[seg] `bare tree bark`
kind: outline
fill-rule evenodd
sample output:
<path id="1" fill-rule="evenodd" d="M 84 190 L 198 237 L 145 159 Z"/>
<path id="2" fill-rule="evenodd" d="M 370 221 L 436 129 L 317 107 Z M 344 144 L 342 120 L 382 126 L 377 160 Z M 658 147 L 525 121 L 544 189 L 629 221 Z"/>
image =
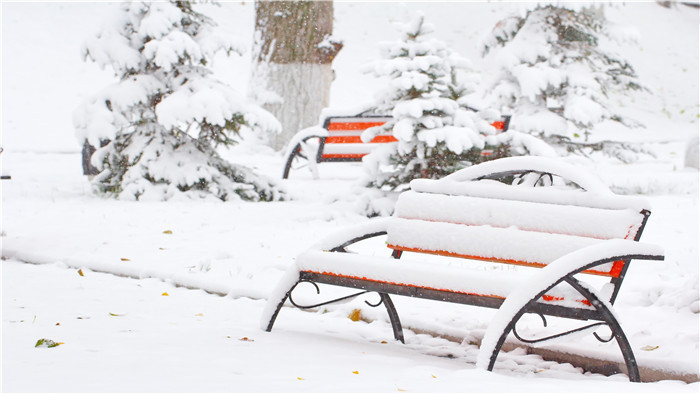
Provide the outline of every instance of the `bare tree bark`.
<path id="1" fill-rule="evenodd" d="M 251 88 L 252 97 L 280 120 L 283 130 L 281 134 L 270 136 L 270 142 L 273 148 L 281 150 L 298 130 L 317 124 L 321 110 L 329 104 L 330 88 L 333 77 L 331 63 L 342 47 L 341 43 L 333 40 L 333 1 L 281 1 L 257 0 L 256 5 L 255 62 Z"/>

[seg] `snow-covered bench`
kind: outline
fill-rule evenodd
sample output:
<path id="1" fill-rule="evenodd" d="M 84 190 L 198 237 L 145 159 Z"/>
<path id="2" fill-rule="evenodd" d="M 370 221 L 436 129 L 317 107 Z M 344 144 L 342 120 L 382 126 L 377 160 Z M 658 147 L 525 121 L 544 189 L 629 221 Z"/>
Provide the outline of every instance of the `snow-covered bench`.
<path id="1" fill-rule="evenodd" d="M 495 160 L 464 169 L 439 180 L 418 179 L 410 183 L 411 189 L 399 195 L 393 217 L 376 219 L 330 236 L 299 256 L 270 298 L 262 322 L 265 330 L 270 331 L 280 310 L 287 299 L 295 306 L 302 307 L 290 295 L 300 282 L 322 283 L 364 290 L 359 293 L 308 307 L 324 305 L 368 292 L 377 292 L 388 311 L 395 338 L 403 342 L 401 324 L 389 294 L 423 298 L 499 309 L 483 338 L 479 358 L 479 365 L 492 371 L 499 351 L 510 331 L 520 340 L 532 343 L 583 331 L 593 331 L 601 325 L 608 325 L 613 335 L 604 341 L 616 339 L 625 361 L 630 380 L 640 381 L 634 354 L 612 307 L 632 260 L 664 260 L 661 247 L 638 242 L 650 213 L 649 203 L 641 197 L 615 195 L 600 181 L 577 168 L 554 159 L 530 157 L 516 157 Z M 579 328 L 537 340 L 527 340 L 518 335 L 514 325 L 525 312 L 594 322 Z M 507 264 L 520 267 L 508 269 L 473 269 L 463 264 L 445 264 L 426 254 Z M 377 236 L 386 236 L 386 243 L 393 253 L 383 257 L 350 250 Z M 602 276 L 604 284 L 598 290 L 588 282 Z"/>
<path id="2" fill-rule="evenodd" d="M 324 116 L 320 126 L 315 126 L 301 130 L 290 140 L 285 155 L 285 162 L 282 179 L 287 179 L 291 171 L 308 167 L 315 179 L 318 176 L 316 164 L 327 162 L 354 162 L 361 161 L 363 157 L 381 144 L 398 142 L 391 134 L 378 134 L 368 143 L 362 143 L 361 134 L 367 129 L 382 125 L 391 119 L 391 117 L 363 112 L 358 114 L 345 116 L 336 114 Z M 507 131 L 510 117 L 506 117 L 491 124 L 499 131 Z"/>

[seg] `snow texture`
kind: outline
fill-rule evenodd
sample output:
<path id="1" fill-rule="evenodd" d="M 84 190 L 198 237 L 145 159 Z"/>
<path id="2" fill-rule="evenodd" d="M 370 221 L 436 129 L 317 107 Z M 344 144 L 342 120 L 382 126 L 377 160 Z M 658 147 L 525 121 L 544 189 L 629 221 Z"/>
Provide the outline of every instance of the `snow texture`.
<path id="1" fill-rule="evenodd" d="M 287 270 L 273 289 L 268 296 L 260 318 L 260 328 L 265 331 L 278 308 L 280 303 L 285 301 L 289 293 L 299 280 L 299 270 Z"/>
<path id="2" fill-rule="evenodd" d="M 495 160 L 483 163 L 479 166 L 475 166 L 463 169 L 448 176 L 442 179 L 452 181 L 459 181 L 472 180 L 492 174 L 503 173 L 514 171 L 520 173 L 530 171 L 549 174 L 556 175 L 576 184 L 587 191 L 594 192 L 600 194 L 612 194 L 607 186 L 594 176 L 589 173 L 580 170 L 564 161 L 551 158 L 534 156 L 532 157 L 514 157 Z"/>
<path id="3" fill-rule="evenodd" d="M 600 179 L 560 159 L 532 156 L 524 156 L 499 159 L 463 169 L 438 180 L 419 179 L 413 180 L 410 184 L 412 191 L 453 195 L 470 195 L 476 197 L 483 197 L 564 205 L 573 205 L 585 207 L 607 209 L 631 209 L 638 212 L 652 209 L 647 199 L 637 196 L 623 196 L 614 194 Z M 477 181 L 481 178 L 496 174 L 522 174 L 528 172 L 539 174 L 550 174 L 554 176 L 553 180 L 556 191 L 552 191 L 549 187 L 533 187 L 527 183 L 511 186 L 488 179 Z M 575 183 L 580 189 L 565 188 L 567 182 Z M 535 180 L 540 178 L 536 175 Z"/>
<path id="4" fill-rule="evenodd" d="M 471 225 L 467 226 L 459 224 L 395 218 L 390 224 L 387 239 L 388 244 L 400 248 L 424 251 L 437 254 L 462 256 L 491 261 L 518 262 L 530 264 L 547 265 L 562 256 L 581 248 L 601 242 L 597 239 L 559 234 L 551 234 L 532 231 L 524 231 L 513 227 L 499 228 L 486 225 L 480 226 Z M 612 268 L 612 264 L 601 266 L 598 272 L 607 274 Z"/>
<path id="5" fill-rule="evenodd" d="M 328 137 L 328 131 L 324 128 L 320 126 L 314 126 L 307 128 L 303 129 L 296 133 L 289 142 L 286 149 L 284 156 L 286 159 L 290 155 L 297 146 L 299 144 L 308 138 L 315 137 Z"/>
<path id="6" fill-rule="evenodd" d="M 600 135 L 601 123 L 610 120 L 621 123 L 629 132 L 639 123 L 624 116 L 622 101 L 640 97 L 644 92 L 633 66 L 616 50 L 621 45 L 629 45 L 637 35 L 633 28 L 617 25 L 608 21 L 603 7 L 558 3 L 546 4 L 538 3 L 529 6 L 525 15 L 505 17 L 480 42 L 483 54 L 490 53 L 500 71 L 492 80 L 489 92 L 490 102 L 502 111 L 513 115 L 512 126 L 515 130 L 543 137 L 554 143 L 589 143 L 604 140 Z"/>
<path id="7" fill-rule="evenodd" d="M 366 236 L 370 234 L 375 234 L 388 231 L 387 230 L 390 220 L 389 218 L 375 218 L 368 221 L 336 231 L 314 244 L 310 249 L 328 251 L 337 248 L 354 239 Z"/>
<path id="8" fill-rule="evenodd" d="M 475 197 L 467 195 L 453 196 L 441 194 L 408 191 L 401 194 L 396 205 L 396 216 L 409 219 L 445 222 L 477 226 L 486 225 L 502 228 L 514 226 L 521 230 L 563 234 L 602 239 L 618 238 L 633 239 L 644 217 L 638 209 L 606 209 L 592 208 L 587 205 L 582 206 L 568 205 L 564 198 L 557 198 L 558 190 L 548 190 L 549 194 L 554 194 L 550 200 L 559 200 L 558 204 L 524 201 L 516 192 L 524 188 L 511 188 L 510 195 L 503 193 L 496 199 L 487 196 Z M 581 196 L 583 201 L 595 198 L 595 195 Z M 547 192 L 540 195 L 546 196 Z"/>
<path id="9" fill-rule="evenodd" d="M 83 50 L 87 57 L 102 67 L 111 67 L 120 81 L 109 86 L 88 99 L 84 105 L 75 110 L 74 120 L 78 141 L 87 140 L 94 146 L 101 146 L 100 141 L 114 139 L 117 132 L 122 132 L 136 120 L 128 117 L 128 113 L 138 106 L 149 107 L 155 92 L 169 92 L 154 108 L 161 124 L 170 129 L 185 130 L 194 137 L 198 137 L 199 129 L 193 125 L 211 124 L 223 127 L 234 114 L 245 114 L 250 125 L 265 130 L 278 130 L 281 126 L 271 115 L 248 103 L 241 94 L 213 77 L 210 71 L 200 66 L 220 52 L 240 54 L 244 53 L 244 45 L 234 37 L 213 29 L 210 21 L 199 22 L 197 35 L 186 34 L 180 20 L 186 19 L 182 11 L 170 2 L 153 3 L 143 2 L 133 2 L 122 5 L 122 12 L 110 16 L 96 37 L 89 38 L 84 42 Z M 164 70 L 163 74 L 142 71 L 148 66 Z M 177 76 L 169 75 L 173 71 Z"/>
<path id="10" fill-rule="evenodd" d="M 443 41 L 427 36 L 435 30 L 434 26 L 426 21 L 423 13 L 417 13 L 411 20 L 402 26 L 399 41 L 381 43 L 383 58 L 366 66 L 366 71 L 386 80 L 385 88 L 377 96 L 376 107 L 378 112 L 391 114 L 392 118 L 384 126 L 367 129 L 362 136 L 363 142 L 369 142 L 379 133 L 391 132 L 398 142 L 395 146 L 370 153 L 366 168 L 366 182 L 378 188 L 386 186 L 393 190 L 404 187 L 408 181 L 430 172 L 430 178 L 437 178 L 480 159 L 479 155 L 473 152 L 483 150 L 489 142 L 492 149 L 508 142 L 522 142 L 511 134 L 500 138 L 494 138 L 497 132 L 491 123 L 500 116 L 494 109 L 488 108 L 478 111 L 465 104 L 464 98 L 474 86 L 473 71 L 469 60 L 458 55 L 446 46 Z"/>
<path id="11" fill-rule="evenodd" d="M 77 46 L 102 26 L 102 15 L 118 16 L 120 4 L 107 2 L 2 2 L 3 103 L 1 171 L 13 179 L 2 181 L 2 390 L 8 392 L 140 392 L 330 392 L 460 392 L 533 392 L 698 393 L 700 305 L 698 271 L 698 170 L 683 167 L 687 142 L 698 134 L 698 11 L 679 2 L 666 9 L 653 2 L 630 2 L 606 7 L 607 16 L 621 25 L 639 28 L 641 41 L 616 48 L 630 59 L 653 95 L 623 102 L 627 114 L 636 117 L 646 126 L 629 132 L 609 123 L 600 124 L 606 138 L 643 144 L 653 155 L 627 165 L 596 154 L 590 158 L 564 157 L 563 161 L 596 174 L 614 193 L 646 199 L 654 208 L 642 240 L 665 247 L 666 262 L 633 261 L 614 306 L 641 366 L 668 380 L 633 385 L 622 373 L 607 377 L 519 350 L 500 353 L 495 374 L 473 368 L 479 349 L 469 342 L 480 340 L 495 310 L 392 296 L 404 326 L 405 344 L 394 342 L 384 309 L 368 307 L 361 298 L 307 312 L 285 307 L 272 333 L 261 332 L 259 320 L 269 294 L 298 255 L 328 233 L 368 221 L 360 205 L 377 202 L 382 193 L 355 184 L 363 169 L 358 162 L 320 166 L 321 180 L 304 177 L 284 181 L 293 200 L 265 204 L 192 199 L 165 202 L 108 200 L 94 196 L 80 170 L 80 148 L 69 114 L 93 91 L 114 81 L 113 72 L 82 61 Z M 437 25 L 435 35 L 469 58 L 486 82 L 497 70 L 490 58 L 479 58 L 474 42 L 504 17 L 525 6 L 510 2 L 335 2 L 334 29 L 346 44 L 334 62 L 331 106 L 344 109 L 366 101 L 381 86 L 359 66 L 377 53 L 371 43 L 396 36 L 393 24 L 420 9 Z M 284 159 L 248 131 L 239 145 L 218 149 L 221 154 L 269 176 L 277 178 Z M 250 48 L 256 5 L 248 1 L 200 5 L 230 36 L 241 37 Z M 615 363 L 621 359 L 616 343 L 600 343 L 590 335 L 547 346 L 546 351 L 581 355 Z M 211 64 L 217 78 L 243 91 L 252 62 L 249 52 L 242 57 L 217 57 Z M 522 335 L 546 334 L 537 316 L 523 318 Z M 39 337 L 66 343 L 53 349 L 33 348 Z M 346 317 L 357 308 L 367 322 L 354 322 Z M 346 290 L 326 287 L 321 294 L 332 296 Z M 472 97 L 471 106 L 482 109 L 481 100 Z M 389 253 L 378 237 L 376 250 Z M 523 187 L 519 194 L 546 188 Z"/>
<path id="12" fill-rule="evenodd" d="M 251 170 L 226 163 L 213 151 L 216 146 L 234 144 L 241 129 L 247 127 L 257 131 L 280 129 L 279 122 L 270 114 L 249 102 L 246 98 L 226 84 L 216 79 L 206 64 L 219 52 L 242 54 L 242 45 L 234 39 L 217 31 L 213 20 L 191 9 L 192 4 L 171 2 L 132 2 L 122 4 L 120 13 L 109 18 L 96 37 L 88 39 L 83 50 L 86 56 L 103 67 L 110 66 L 119 80 L 88 99 L 74 113 L 77 141 L 101 148 L 93 155 L 92 163 L 101 173 L 95 178 L 94 190 L 105 195 L 128 199 L 169 199 L 181 193 L 197 197 L 208 193 L 223 200 L 233 197 L 256 200 L 280 199 L 284 193 L 271 182 L 253 174 Z"/>

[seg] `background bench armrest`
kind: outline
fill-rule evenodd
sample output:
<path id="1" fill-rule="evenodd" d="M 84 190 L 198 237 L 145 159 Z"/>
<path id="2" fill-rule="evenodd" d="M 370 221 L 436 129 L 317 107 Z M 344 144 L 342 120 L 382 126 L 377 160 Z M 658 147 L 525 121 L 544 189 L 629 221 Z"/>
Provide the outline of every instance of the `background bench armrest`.
<path id="1" fill-rule="evenodd" d="M 306 139 L 316 137 L 328 137 L 328 131 L 322 127 L 318 126 L 314 126 L 307 128 L 303 129 L 296 133 L 290 140 L 287 146 L 284 158 L 288 158 L 292 154 L 293 154 L 299 143 L 304 142 Z"/>

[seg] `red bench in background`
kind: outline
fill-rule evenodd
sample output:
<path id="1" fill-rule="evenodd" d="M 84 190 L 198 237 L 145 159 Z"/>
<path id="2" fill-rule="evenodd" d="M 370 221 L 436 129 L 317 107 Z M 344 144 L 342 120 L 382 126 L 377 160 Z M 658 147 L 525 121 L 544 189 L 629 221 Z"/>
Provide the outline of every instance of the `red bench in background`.
<path id="1" fill-rule="evenodd" d="M 362 143 L 361 134 L 366 130 L 372 127 L 380 126 L 393 118 L 389 116 L 361 113 L 356 115 L 346 116 L 328 116 L 323 119 L 322 125 L 305 129 L 296 134 L 289 143 L 282 177 L 287 180 L 291 171 L 309 167 L 314 177 L 318 177 L 316 164 L 328 162 L 359 162 L 363 157 L 381 144 L 398 142 L 391 134 L 378 134 L 370 143 Z M 497 121 L 491 124 L 500 132 L 508 130 L 510 117 L 504 117 L 501 121 Z"/>

